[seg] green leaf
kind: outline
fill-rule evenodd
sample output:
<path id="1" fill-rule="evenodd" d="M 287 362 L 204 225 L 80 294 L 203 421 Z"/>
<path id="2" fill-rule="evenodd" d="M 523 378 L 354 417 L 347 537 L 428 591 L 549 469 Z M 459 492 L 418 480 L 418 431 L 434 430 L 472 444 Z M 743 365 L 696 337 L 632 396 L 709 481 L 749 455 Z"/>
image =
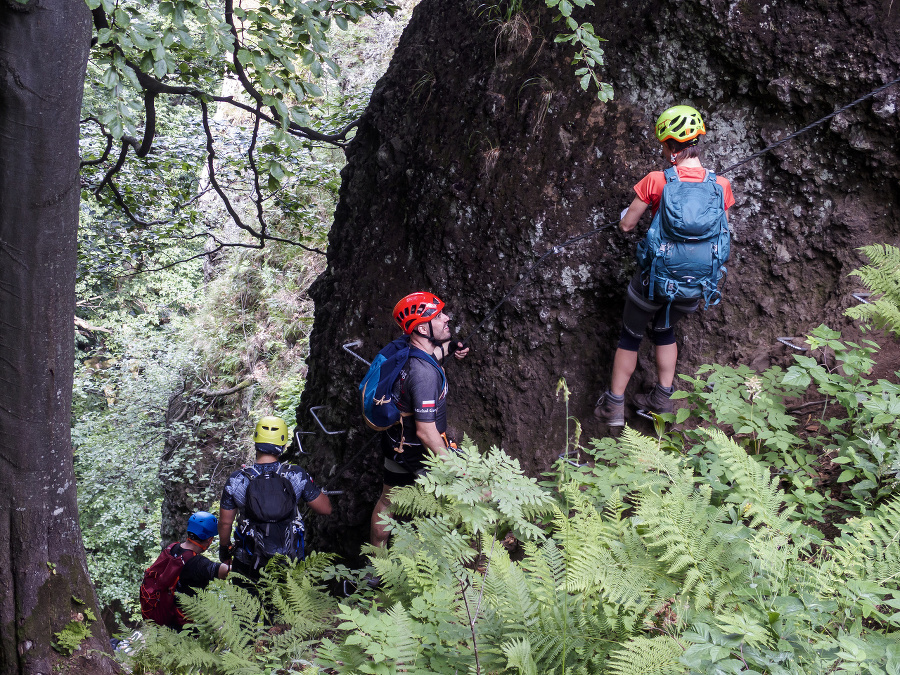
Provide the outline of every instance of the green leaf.
<path id="1" fill-rule="evenodd" d="M 787 371 L 781 381 L 781 384 L 790 385 L 807 388 L 811 383 L 810 375 L 802 369 L 796 366 L 791 366 Z"/>
<path id="2" fill-rule="evenodd" d="M 343 16 L 337 15 L 334 18 L 335 22 L 340 29 L 344 31 L 348 30 L 348 22 Z"/>
<path id="3" fill-rule="evenodd" d="M 678 424 L 681 424 L 691 416 L 691 409 L 686 407 L 682 408 L 679 408 L 676 412 L 675 422 Z"/>
<path id="4" fill-rule="evenodd" d="M 849 469 L 845 469 L 840 475 L 837 480 L 838 483 L 846 482 L 851 480 L 855 478 L 857 474 L 855 470 Z"/>

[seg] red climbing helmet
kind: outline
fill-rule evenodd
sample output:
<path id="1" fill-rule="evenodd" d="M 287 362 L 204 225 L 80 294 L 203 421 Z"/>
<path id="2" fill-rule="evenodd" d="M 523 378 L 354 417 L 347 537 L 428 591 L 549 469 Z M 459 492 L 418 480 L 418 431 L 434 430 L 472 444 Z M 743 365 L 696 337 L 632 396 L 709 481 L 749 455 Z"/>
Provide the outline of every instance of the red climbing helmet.
<path id="1" fill-rule="evenodd" d="M 443 310 L 445 305 L 438 297 L 430 293 L 422 292 L 416 292 L 406 296 L 395 305 L 393 312 L 394 319 L 403 332 L 408 335 L 412 333 L 416 326 L 429 321 Z"/>

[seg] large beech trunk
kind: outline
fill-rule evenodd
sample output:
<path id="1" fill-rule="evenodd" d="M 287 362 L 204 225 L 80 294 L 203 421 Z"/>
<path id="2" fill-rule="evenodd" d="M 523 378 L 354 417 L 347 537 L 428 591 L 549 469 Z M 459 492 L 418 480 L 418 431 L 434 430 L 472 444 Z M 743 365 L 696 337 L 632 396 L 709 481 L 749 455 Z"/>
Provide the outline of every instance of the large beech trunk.
<path id="1" fill-rule="evenodd" d="M 358 455 L 370 432 L 361 428 L 356 388 L 366 369 L 340 347 L 361 339 L 360 353 L 370 360 L 395 333 L 389 310 L 405 293 L 429 289 L 448 303 L 459 336 L 466 336 L 536 260 L 558 243 L 615 220 L 634 197 L 632 186 L 649 171 L 664 168 L 651 126 L 659 112 L 676 103 L 692 103 L 705 115 L 709 130 L 702 143 L 705 165 L 719 171 L 900 75 L 900 10 L 889 2 L 678 0 L 602 1 L 572 13 L 608 39 L 603 77 L 615 86 L 616 100 L 605 104 L 578 87 L 571 45 L 553 42 L 561 28 L 543 2 L 526 2 L 516 25 L 490 22 L 487 4 L 421 0 L 348 148 L 341 193 L 329 239 L 328 266 L 310 291 L 316 305 L 307 383 L 298 417 L 302 430 L 318 430 L 307 409 L 316 405 L 328 428 L 349 433 L 304 437 L 305 464 L 319 481 L 343 492 L 330 519 L 311 519 L 312 546 L 353 553 L 368 533 L 368 516 L 381 485 L 377 445 Z M 896 85 L 759 159 L 728 173 L 738 203 L 729 215 L 734 236 L 723 303 L 678 325 L 679 372 L 691 374 L 703 363 L 745 363 L 757 368 L 790 363 L 790 353 L 775 337 L 804 334 L 824 321 L 838 327 L 860 281 L 847 275 L 862 262 L 856 247 L 873 242 L 897 243 L 900 230 L 900 87 Z M 566 447 L 567 414 L 581 419 L 587 439 L 606 432 L 591 415 L 598 394 L 606 386 L 621 324 L 624 290 L 633 271 L 637 233 L 625 236 L 611 228 L 551 256 L 473 339 L 467 360 L 449 365 L 448 422 L 459 438 L 466 432 L 483 450 L 496 443 L 515 456 L 533 476 L 546 469 Z M 649 346 L 645 342 L 627 397 L 657 379 Z M 553 392 L 560 377 L 565 377 L 572 394 L 567 407 Z M 629 410 L 628 422 L 652 433 L 647 424 Z"/>
<path id="2" fill-rule="evenodd" d="M 0 0 L 0 461 L 0 672 L 30 674 L 58 672 L 103 673 L 116 670 L 110 660 L 87 650 L 102 648 L 107 641 L 101 621 L 92 622 L 93 636 L 70 658 L 64 659 L 50 648 L 55 634 L 72 620 L 84 620 L 87 608 L 99 616 L 88 572 L 78 519 L 70 429 L 73 359 L 74 288 L 79 197 L 79 119 L 91 30 L 89 11 L 83 0 L 38 0 L 22 6 L 13 0 Z"/>

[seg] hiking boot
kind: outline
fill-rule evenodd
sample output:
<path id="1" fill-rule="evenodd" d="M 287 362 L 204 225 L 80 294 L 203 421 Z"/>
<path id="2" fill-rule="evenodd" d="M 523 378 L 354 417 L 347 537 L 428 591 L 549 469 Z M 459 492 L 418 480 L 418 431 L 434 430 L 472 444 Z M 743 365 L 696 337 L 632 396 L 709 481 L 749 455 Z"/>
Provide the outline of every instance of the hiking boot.
<path id="1" fill-rule="evenodd" d="M 598 400 L 594 410 L 595 417 L 608 426 L 613 427 L 619 427 L 624 426 L 625 422 L 624 417 L 624 397 L 619 401 L 613 401 L 611 392 L 607 391 L 602 394 Z"/>
<path id="2" fill-rule="evenodd" d="M 633 400 L 637 409 L 657 414 L 674 413 L 674 403 L 671 399 L 671 395 L 672 391 L 668 392 L 657 383 L 649 394 L 636 394 Z"/>

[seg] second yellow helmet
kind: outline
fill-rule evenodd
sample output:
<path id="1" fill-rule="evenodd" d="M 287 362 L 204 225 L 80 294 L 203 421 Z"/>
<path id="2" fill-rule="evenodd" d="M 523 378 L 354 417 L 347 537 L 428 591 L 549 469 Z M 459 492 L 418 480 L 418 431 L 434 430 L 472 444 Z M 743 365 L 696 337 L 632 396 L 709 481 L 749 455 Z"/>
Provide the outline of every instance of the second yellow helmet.
<path id="1" fill-rule="evenodd" d="M 253 438 L 255 443 L 267 443 L 282 446 L 286 445 L 288 441 L 288 433 L 287 426 L 284 420 L 278 417 L 272 416 L 266 416 L 259 421 L 256 426 Z"/>

